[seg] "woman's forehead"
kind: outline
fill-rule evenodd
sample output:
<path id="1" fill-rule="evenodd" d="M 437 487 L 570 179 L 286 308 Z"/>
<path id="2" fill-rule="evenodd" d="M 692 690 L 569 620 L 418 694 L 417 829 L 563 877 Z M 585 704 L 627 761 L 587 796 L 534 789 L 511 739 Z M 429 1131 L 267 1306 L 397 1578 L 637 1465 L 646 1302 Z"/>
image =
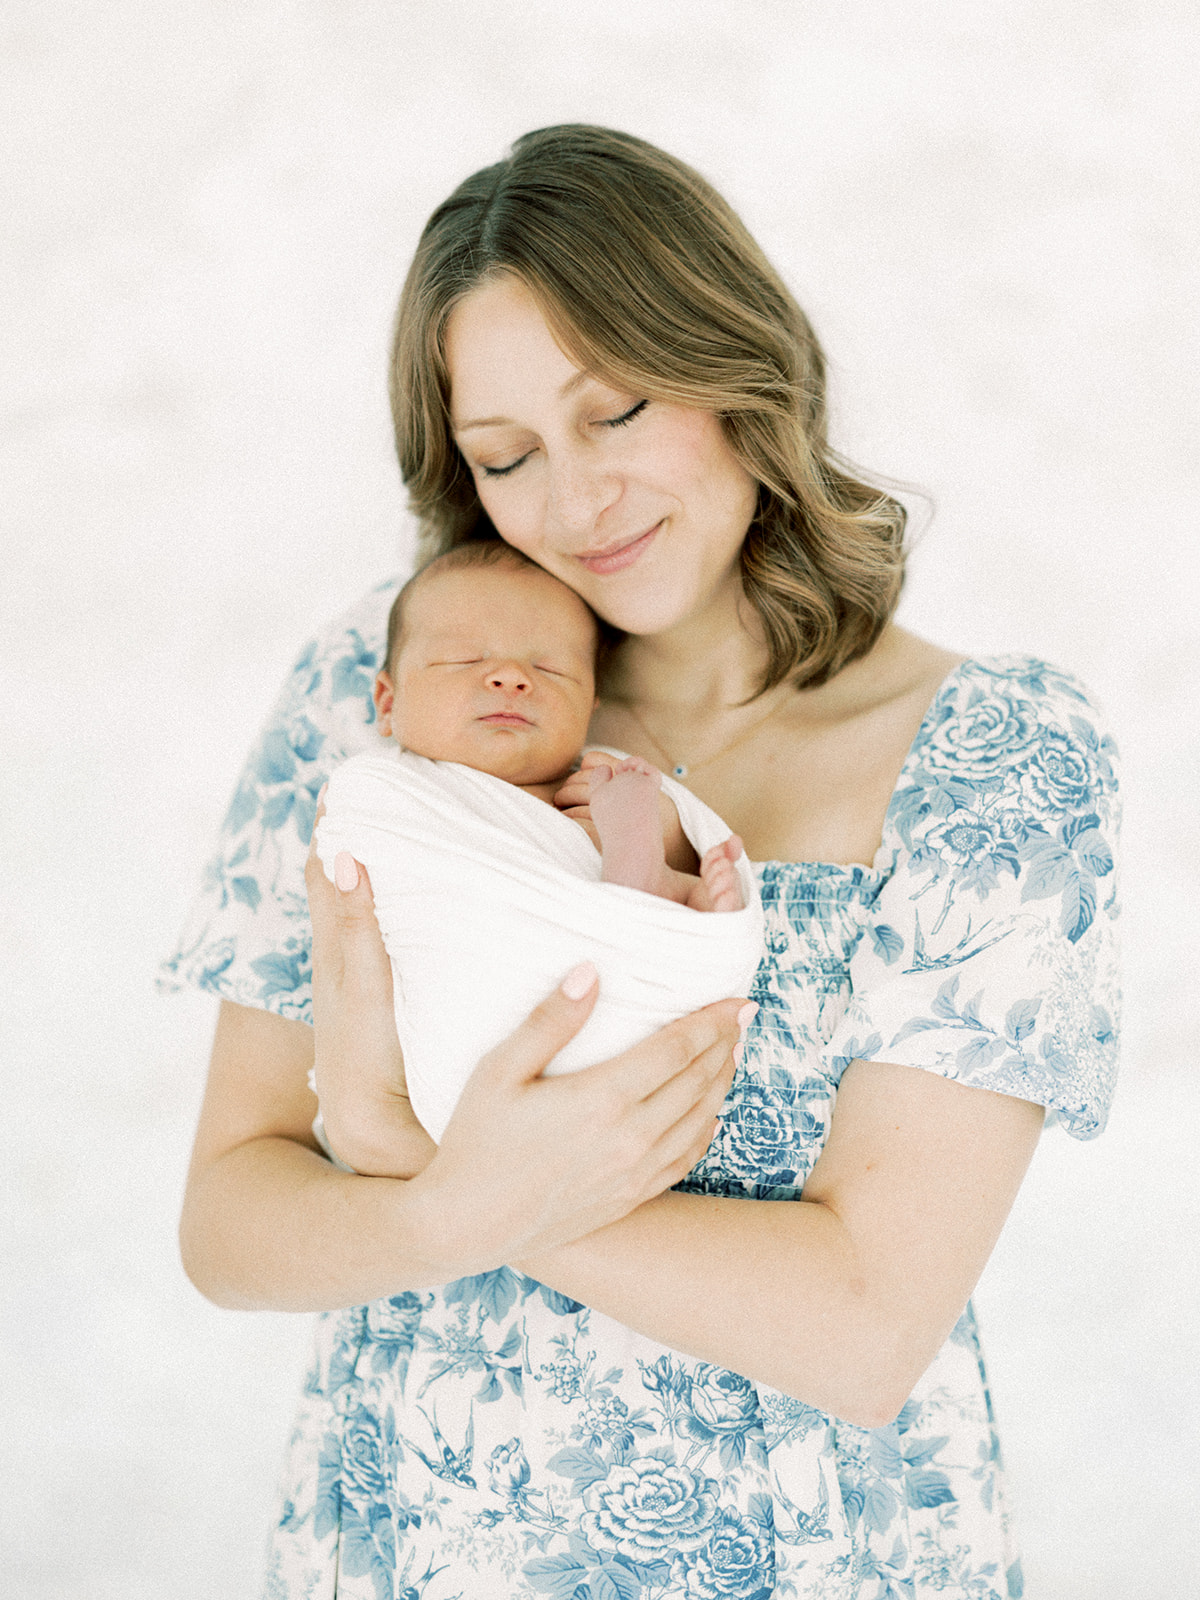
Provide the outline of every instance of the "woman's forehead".
<path id="1" fill-rule="evenodd" d="M 589 377 L 559 346 L 534 296 L 518 279 L 508 276 L 482 284 L 457 303 L 447 322 L 443 347 L 450 379 L 451 422 L 456 435 L 516 421 L 512 413 L 549 394 L 564 400 Z"/>

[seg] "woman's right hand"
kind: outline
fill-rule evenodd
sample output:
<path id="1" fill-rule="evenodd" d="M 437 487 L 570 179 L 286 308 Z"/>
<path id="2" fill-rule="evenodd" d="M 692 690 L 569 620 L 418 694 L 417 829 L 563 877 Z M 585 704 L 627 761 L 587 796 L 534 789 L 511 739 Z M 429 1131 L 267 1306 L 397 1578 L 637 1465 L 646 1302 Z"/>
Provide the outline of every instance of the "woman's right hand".
<path id="1" fill-rule="evenodd" d="M 338 855 L 335 881 L 331 882 L 317 853 L 317 828 L 325 812 L 321 791 L 305 873 L 312 929 L 314 1076 L 327 1141 L 339 1158 L 360 1174 L 409 1178 L 422 1169 L 433 1155 L 434 1143 L 415 1116 L 407 1091 L 403 1057 L 395 1024 L 391 967 L 375 915 L 373 895 L 366 869 L 345 852 Z"/>
<path id="2" fill-rule="evenodd" d="M 681 1180 L 708 1149 L 734 1070 L 734 1051 L 753 1013 L 744 999 L 724 1000 L 682 1017 L 616 1058 L 572 1074 L 543 1079 L 541 1072 L 587 1021 L 599 994 L 594 969 L 584 963 L 505 1040 L 484 1057 L 466 1085 L 431 1163 L 415 1181 L 429 1199 L 429 1216 L 438 1233 L 437 1254 L 456 1264 L 457 1276 L 478 1272 L 567 1243 L 621 1218 Z"/>

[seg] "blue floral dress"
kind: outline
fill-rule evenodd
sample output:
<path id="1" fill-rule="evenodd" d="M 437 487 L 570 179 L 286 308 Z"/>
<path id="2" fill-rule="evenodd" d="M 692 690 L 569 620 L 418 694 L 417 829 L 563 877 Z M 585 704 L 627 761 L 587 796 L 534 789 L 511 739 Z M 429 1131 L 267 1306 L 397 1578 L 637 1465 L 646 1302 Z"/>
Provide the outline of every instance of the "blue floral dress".
<path id="1" fill-rule="evenodd" d="M 867 1431 L 730 1371 L 679 1354 L 507 1268 L 317 1318 L 314 1353 L 284 1471 L 266 1586 L 267 1600 L 942 1600 L 1004 1600 L 1023 1591 L 1003 1505 L 999 1451 L 973 1315 L 969 1307 L 892 1426 Z M 752 994 L 761 1006 L 711 1150 L 682 1187 L 782 1204 L 796 1199 L 825 1139 L 841 1073 L 855 1057 L 895 1062 L 1041 1103 L 1072 1136 L 1092 1138 L 1104 1125 L 1116 1069 L 1114 748 L 1086 694 L 1071 676 L 1025 656 L 970 660 L 951 672 L 931 705 L 897 782 L 874 865 L 762 864 L 767 949 Z M 163 973 L 166 985 L 196 985 L 233 1001 L 305 1020 L 310 1017 L 309 933 L 302 870 L 319 788 L 333 765 L 375 740 L 370 693 L 392 591 L 380 587 L 302 654 L 239 784 L 190 926 Z"/>

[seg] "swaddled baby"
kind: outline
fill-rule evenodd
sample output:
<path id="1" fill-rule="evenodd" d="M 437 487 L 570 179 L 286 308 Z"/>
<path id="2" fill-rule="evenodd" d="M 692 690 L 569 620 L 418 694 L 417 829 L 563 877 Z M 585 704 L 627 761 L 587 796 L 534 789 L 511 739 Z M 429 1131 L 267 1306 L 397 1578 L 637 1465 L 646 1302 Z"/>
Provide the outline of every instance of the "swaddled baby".
<path id="1" fill-rule="evenodd" d="M 393 972 L 396 1017 L 412 1109 L 437 1139 L 471 1070 L 577 962 L 591 959 L 600 972 L 600 999 L 586 1025 L 546 1070 L 575 1070 L 617 1054 L 675 1017 L 748 988 L 761 954 L 761 907 L 739 842 L 711 810 L 645 762 L 613 751 L 587 753 L 590 820 L 556 810 L 553 797 L 578 767 L 595 701 L 596 618 L 574 591 L 502 542 L 465 545 L 430 563 L 399 593 L 389 618 L 387 660 L 373 691 L 381 730 L 394 744 L 350 759 L 330 779 L 316 847 L 330 877 L 336 853 L 345 849 L 366 866 Z"/>

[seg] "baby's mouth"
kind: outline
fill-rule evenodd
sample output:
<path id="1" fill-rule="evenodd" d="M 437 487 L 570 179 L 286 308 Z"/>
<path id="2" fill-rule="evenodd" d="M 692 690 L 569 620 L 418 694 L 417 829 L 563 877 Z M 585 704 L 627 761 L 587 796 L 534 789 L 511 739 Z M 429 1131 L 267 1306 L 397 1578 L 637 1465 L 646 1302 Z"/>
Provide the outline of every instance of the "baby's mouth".
<path id="1" fill-rule="evenodd" d="M 495 712 L 476 719 L 484 723 L 494 725 L 526 726 L 530 728 L 534 725 L 530 719 L 520 714 L 512 712 Z"/>

